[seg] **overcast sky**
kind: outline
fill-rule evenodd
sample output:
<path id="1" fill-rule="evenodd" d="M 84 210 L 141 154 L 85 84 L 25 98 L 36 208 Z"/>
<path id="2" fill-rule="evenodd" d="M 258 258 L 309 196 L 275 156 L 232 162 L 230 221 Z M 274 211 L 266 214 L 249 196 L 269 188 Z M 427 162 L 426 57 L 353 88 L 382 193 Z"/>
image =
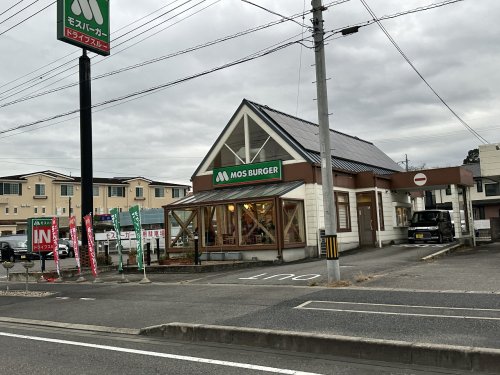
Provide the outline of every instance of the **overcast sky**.
<path id="1" fill-rule="evenodd" d="M 297 43 L 266 56 L 175 85 L 134 100 L 117 102 L 112 106 L 96 108 L 93 114 L 93 168 L 95 177 L 140 176 L 166 182 L 189 183 L 192 174 L 244 98 L 317 123 L 314 59 L 309 30 L 290 20 L 232 40 L 104 78 L 92 81 L 92 103 L 96 104 L 213 69 L 275 45 L 304 38 L 303 45 Z M 437 98 L 391 43 L 375 23 L 345 37 L 330 33 L 326 51 L 330 121 L 331 128 L 372 142 L 398 163 L 408 157 L 410 166 L 442 167 L 460 165 L 470 149 L 482 144 Z M 500 0 L 464 0 L 452 4 L 383 21 L 383 25 L 421 74 L 454 111 L 489 143 L 500 142 L 500 86 Z M 92 54 L 92 77 L 179 51 L 282 19 L 281 17 L 239 0 L 112 0 L 110 4 L 112 37 L 111 54 L 108 58 Z M 78 59 L 82 50 L 56 39 L 56 4 L 9 30 L 5 31 L 54 1 L 40 0 L 18 14 L 13 15 L 34 1 L 26 0 L 4 12 L 20 0 L 1 0 L 0 5 L 0 105 L 5 105 L 19 98 L 76 83 L 78 79 Z M 22 174 L 48 169 L 80 177 L 79 116 L 75 114 L 0 135 L 0 175 Z M 70 88 L 0 108 L 0 132 L 79 109 L 78 85 Z M 371 16 L 359 0 L 351 0 L 328 8 L 324 14 L 326 31 L 335 30 L 372 20 Z M 296 20 L 310 26 L 310 0 L 252 0 L 256 4 L 288 17 L 307 12 Z M 378 17 L 395 14 L 436 3 L 442 0 L 365 0 Z"/>

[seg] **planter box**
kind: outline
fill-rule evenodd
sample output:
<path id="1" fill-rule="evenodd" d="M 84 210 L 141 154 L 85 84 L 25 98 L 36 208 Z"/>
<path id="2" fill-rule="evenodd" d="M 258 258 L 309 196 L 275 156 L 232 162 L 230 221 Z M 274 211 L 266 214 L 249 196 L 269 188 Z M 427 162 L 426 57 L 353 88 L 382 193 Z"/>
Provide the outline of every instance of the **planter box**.
<path id="1" fill-rule="evenodd" d="M 203 252 L 200 257 L 199 259 L 202 261 L 206 261 L 210 260 L 209 254 L 210 255 L 208 252 Z"/>

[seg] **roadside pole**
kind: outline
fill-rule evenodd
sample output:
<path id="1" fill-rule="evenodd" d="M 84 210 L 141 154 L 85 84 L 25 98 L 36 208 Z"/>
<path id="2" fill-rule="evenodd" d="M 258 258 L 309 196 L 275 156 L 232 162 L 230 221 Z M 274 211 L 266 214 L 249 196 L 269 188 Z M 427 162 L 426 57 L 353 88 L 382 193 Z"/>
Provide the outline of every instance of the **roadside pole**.
<path id="1" fill-rule="evenodd" d="M 312 0 L 311 4 L 313 9 L 313 34 L 315 49 L 316 81 L 319 131 L 321 165 L 324 212 L 325 234 L 325 239 L 327 254 L 327 265 L 328 283 L 340 280 L 340 270 L 338 252 L 336 226 L 336 214 L 334 200 L 334 190 L 331 157 L 330 134 L 329 122 L 327 88 L 326 81 L 326 67 L 324 49 L 324 39 L 323 17 L 322 13 L 324 9 L 321 0 Z"/>
<path id="2" fill-rule="evenodd" d="M 110 55 L 110 31 L 109 0 L 78 1 L 70 0 L 57 0 L 57 39 L 76 46 L 82 48 L 82 55 L 79 59 L 79 83 L 80 105 L 80 144 L 81 166 L 81 221 L 83 229 L 84 217 L 90 213 L 93 214 L 93 202 L 92 137 L 92 112 L 91 89 L 91 69 L 90 60 L 87 54 L 87 50 L 104 56 Z M 86 231 L 82 230 L 82 247 L 88 250 L 89 242 L 93 243 L 93 239 L 89 239 Z M 69 196 L 73 195 L 68 192 Z"/>
<path id="3" fill-rule="evenodd" d="M 89 213 L 93 213 L 93 190 L 92 186 L 93 174 L 92 139 L 92 119 L 91 82 L 90 61 L 85 48 L 82 48 L 82 55 L 79 59 L 79 79 L 80 101 L 80 146 L 81 168 L 81 213 L 82 215 L 81 222 L 84 222 L 83 217 Z M 86 231 L 82 231 L 82 246 L 88 249 L 88 239 Z"/>

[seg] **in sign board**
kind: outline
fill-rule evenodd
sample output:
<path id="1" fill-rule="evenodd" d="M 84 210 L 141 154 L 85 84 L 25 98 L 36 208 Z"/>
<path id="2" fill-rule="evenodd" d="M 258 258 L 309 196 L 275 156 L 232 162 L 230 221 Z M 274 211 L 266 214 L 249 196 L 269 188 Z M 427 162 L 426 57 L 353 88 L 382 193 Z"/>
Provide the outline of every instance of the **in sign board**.
<path id="1" fill-rule="evenodd" d="M 57 0 L 57 39 L 89 50 L 101 55 L 110 55 L 110 31 L 109 8 L 109 0 Z"/>
<path id="2" fill-rule="evenodd" d="M 27 246 L 28 248 L 28 252 L 49 252 L 53 251 L 52 234 L 52 218 L 29 218 L 28 221 L 28 237 L 27 235 L 28 242 Z"/>
<path id="3" fill-rule="evenodd" d="M 274 160 L 265 162 L 232 166 L 221 168 L 214 168 L 213 173 L 213 186 L 222 186 L 244 184 L 267 181 L 275 181 L 282 180 L 282 165 L 281 160 Z"/>

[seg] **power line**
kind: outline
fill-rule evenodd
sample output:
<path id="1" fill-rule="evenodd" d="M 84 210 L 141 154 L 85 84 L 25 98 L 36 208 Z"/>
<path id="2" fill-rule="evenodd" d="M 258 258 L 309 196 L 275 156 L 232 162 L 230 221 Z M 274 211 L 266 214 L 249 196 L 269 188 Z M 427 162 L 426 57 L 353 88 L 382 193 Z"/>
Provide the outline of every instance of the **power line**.
<path id="1" fill-rule="evenodd" d="M 11 6 L 1 13 L 0 12 L 0 16 L 1 16 L 6 13 L 10 10 L 15 7 L 19 4 L 23 2 L 25 0 L 21 0 L 19 1 L 13 5 Z"/>
<path id="2" fill-rule="evenodd" d="M 37 15 L 43 11 L 47 9 L 51 6 L 57 2 L 58 1 L 55 1 L 51 3 L 38 11 L 27 17 L 21 21 L 9 28 L 0 33 L 0 36 L 4 34 L 23 23 L 28 20 Z M 36 0 L 35 2 L 39 1 L 40 0 Z M 3 23 L 2 21 L 0 24 Z"/>
<path id="3" fill-rule="evenodd" d="M 233 61 L 199 73 L 188 76 L 165 83 L 108 100 L 92 105 L 91 108 L 95 108 L 107 106 L 111 104 L 122 102 L 128 99 L 128 101 L 137 99 L 142 97 L 179 84 L 197 78 L 246 62 L 265 56 L 303 41 L 303 39 L 288 42 L 284 41 L 273 45 L 267 48 Z M 80 111 L 80 109 L 75 109 L 43 119 L 35 121 L 0 131 L 0 135 L 27 128 L 53 120 L 71 115 Z M 287 41 L 298 36 L 301 34 L 287 39 Z"/>
<path id="4" fill-rule="evenodd" d="M 182 50 L 175 52 L 136 64 L 125 67 L 109 72 L 98 75 L 92 78 L 92 80 L 98 80 L 109 76 L 114 75 L 134 69 L 142 67 L 168 59 L 198 50 L 247 35 L 282 23 L 286 21 L 285 19 L 281 19 L 269 23 L 226 36 Z M 29 100 L 42 96 L 60 91 L 71 87 L 78 86 L 78 81 L 73 83 L 62 86 L 33 95 L 26 96 L 0 105 L 1 108 Z M 297 14 L 291 17 L 298 17 Z"/>
<path id="5" fill-rule="evenodd" d="M 79 64 L 73 64 L 73 65 L 42 80 L 38 80 L 38 78 L 33 78 L 9 89 L 0 93 L 0 95 L 7 93 L 15 89 L 25 85 L 31 82 L 36 81 L 36 83 L 1 98 L 1 100 L 4 100 L 21 93 L 29 89 L 39 85 L 52 79 L 60 75 L 77 67 Z M 187 9 L 154 26 L 143 32 L 142 34 L 182 14 L 193 8 L 206 1 L 207 0 L 203 0 Z M 50 73 L 58 69 L 67 65 L 67 63 L 64 63 L 42 74 L 42 76 Z M 103 62 L 121 52 L 128 48 L 113 53 L 113 55 L 105 57 L 96 64 Z M 113 47 L 115 48 L 141 35 L 140 33 Z M 53 83 L 43 87 L 48 87 L 68 77 L 66 76 Z M 173 24 L 174 25 L 183 20 L 184 20 L 190 17 L 188 16 Z M 143 38 L 142 40 L 132 45 L 135 45 L 149 38 Z M 216 0 L 212 5 L 222 0 Z M 210 5 L 200 10 L 200 11 L 205 9 L 209 7 Z M 195 14 L 199 12 L 199 11 L 193 13 Z M 116 39 L 114 39 L 110 42 L 112 42 Z M 39 91 L 38 89 L 35 93 Z M 94 55 L 92 59 L 95 57 Z"/>
<path id="6" fill-rule="evenodd" d="M 365 0 L 360 0 L 361 2 L 373 18 L 389 40 L 397 50 L 421 79 L 429 88 L 434 94 L 445 106 L 459 121 L 463 125 L 480 141 L 484 144 L 488 143 L 486 139 L 484 138 L 465 122 L 447 103 L 437 92 L 423 76 L 418 70 L 407 56 L 392 37 L 378 19 Z"/>
<path id="7" fill-rule="evenodd" d="M 338 28 L 325 32 L 325 35 L 328 34 L 331 36 L 325 37 L 325 41 L 331 39 L 334 34 L 342 33 L 343 30 L 357 27 L 359 28 L 371 25 L 379 21 L 397 18 L 403 16 L 414 13 L 425 11 L 459 2 L 463 1 L 465 0 L 445 0 L 439 3 L 433 3 L 425 6 L 421 6 L 416 8 L 387 15 L 370 20 Z"/>
<path id="8" fill-rule="evenodd" d="M 33 5 L 39 1 L 40 0 L 35 0 L 35 1 L 18 11 L 10 16 L 6 18 L 2 21 L 1 20 L 0 25 L 4 23 L 17 15 Z M 6 12 L 6 11 L 2 13 L 2 14 Z M 13 7 L 9 8 L 10 9 Z"/>
<path id="9" fill-rule="evenodd" d="M 24 75 L 6 83 L 0 85 L 0 89 L 23 78 L 39 71 L 46 67 L 51 65 L 74 54 L 78 53 L 78 50 L 76 50 L 51 62 Z M 135 23 L 140 21 L 174 3 L 180 0 L 174 0 L 166 5 L 138 19 L 130 23 L 125 25 L 113 32 L 114 34 L 134 24 Z M 55 70 L 66 65 L 66 63 L 51 69 L 51 71 Z M 30 80 L 22 84 L 25 84 L 30 82 L 34 79 L 30 79 Z M 46 73 L 42 73 L 42 76 L 48 73 L 49 72 L 44 72 Z M 22 0 L 18 3 L 25 1 Z"/>
<path id="10" fill-rule="evenodd" d="M 168 14 L 177 9 L 193 1 L 194 0 L 188 0 L 183 3 L 166 12 L 161 14 L 153 19 L 149 20 L 141 25 L 136 27 L 133 29 L 121 35 L 114 39 L 114 41 L 115 41 L 139 29 L 160 18 L 167 14 Z M 171 1 L 170 5 L 174 3 L 179 0 L 177 0 L 172 2 Z M 152 27 L 156 27 L 162 23 L 159 24 Z M 207 0 L 204 0 L 199 3 L 206 1 Z M 165 20 L 161 23 L 166 22 Z"/>

